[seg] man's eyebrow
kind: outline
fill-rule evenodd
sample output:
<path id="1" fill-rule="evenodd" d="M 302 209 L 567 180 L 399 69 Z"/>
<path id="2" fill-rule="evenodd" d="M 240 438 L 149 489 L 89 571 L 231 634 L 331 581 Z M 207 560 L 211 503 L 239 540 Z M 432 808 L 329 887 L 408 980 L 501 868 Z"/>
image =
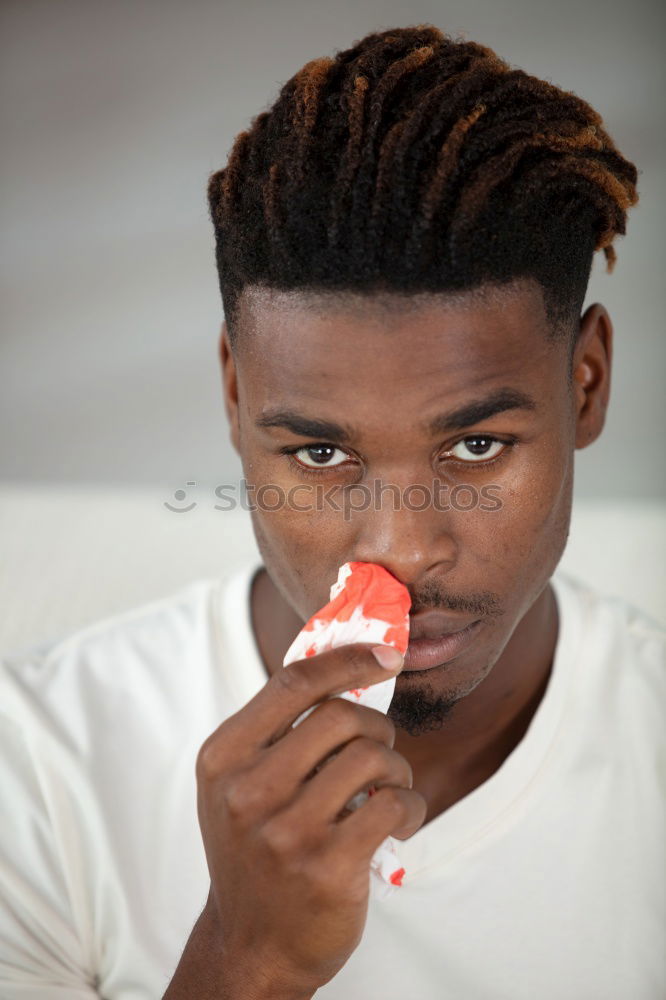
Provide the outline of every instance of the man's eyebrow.
<path id="1" fill-rule="evenodd" d="M 270 409 L 255 421 L 258 427 L 282 427 L 300 436 L 327 440 L 339 444 L 348 443 L 352 437 L 352 431 L 337 423 L 325 420 L 309 418 L 289 409 Z"/>
<path id="2" fill-rule="evenodd" d="M 429 422 L 427 426 L 430 433 L 434 434 L 461 429 L 489 418 L 498 413 L 513 409 L 524 409 L 533 410 L 537 408 L 536 400 L 519 390 L 504 388 L 495 391 L 488 397 L 465 405 L 439 415 Z M 266 428 L 277 427 L 286 429 L 300 436 L 329 441 L 338 444 L 347 444 L 353 439 L 353 433 L 351 429 L 332 421 L 306 417 L 292 410 L 276 408 L 267 410 L 256 421 L 257 426 Z"/>
<path id="3" fill-rule="evenodd" d="M 519 409 L 533 410 L 537 409 L 537 403 L 532 397 L 519 390 L 508 388 L 500 388 L 484 399 L 475 401 L 439 415 L 429 422 L 427 426 L 431 434 L 441 433 L 464 428 L 487 419 L 497 414 L 508 410 Z"/>

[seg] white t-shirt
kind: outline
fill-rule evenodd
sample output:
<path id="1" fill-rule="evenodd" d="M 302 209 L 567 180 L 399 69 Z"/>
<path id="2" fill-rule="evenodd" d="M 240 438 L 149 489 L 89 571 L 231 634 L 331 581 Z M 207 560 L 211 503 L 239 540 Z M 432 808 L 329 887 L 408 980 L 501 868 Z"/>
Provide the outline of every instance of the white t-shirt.
<path id="1" fill-rule="evenodd" d="M 652 1000 L 666 996 L 665 959 L 664 688 L 665 634 L 658 625 L 620 600 L 603 597 L 562 573 L 553 578 L 561 625 L 549 687 L 523 739 L 492 777 L 399 846 L 406 881 L 388 900 L 372 901 L 363 941 L 339 974 L 316 994 L 323 1000 Z M 195 757 L 204 738 L 255 694 L 267 680 L 251 627 L 248 590 L 256 563 L 224 581 L 197 581 L 175 596 L 92 626 L 41 652 L 12 658 L 0 678 L 0 758 L 3 819 L 0 828 L 0 996 L 5 1000 L 72 1000 L 100 995 L 108 1000 L 156 1000 L 165 991 L 208 892 L 208 876 L 196 814 Z"/>

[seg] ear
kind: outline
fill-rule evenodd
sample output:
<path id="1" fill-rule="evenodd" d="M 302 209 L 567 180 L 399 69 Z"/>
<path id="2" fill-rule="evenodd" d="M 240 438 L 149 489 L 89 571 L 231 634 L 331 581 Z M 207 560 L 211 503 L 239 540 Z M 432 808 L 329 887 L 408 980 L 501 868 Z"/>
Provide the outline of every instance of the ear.
<path id="1" fill-rule="evenodd" d="M 603 430 L 610 393 L 613 327 L 608 313 L 603 305 L 597 303 L 588 307 L 580 321 L 580 329 L 572 360 L 572 377 L 576 423 L 575 438 L 575 449 L 584 448 L 597 439 Z"/>
<path id="2" fill-rule="evenodd" d="M 227 324 L 223 321 L 220 333 L 219 352 L 225 408 L 230 428 L 230 438 L 236 452 L 240 454 L 239 437 L 239 404 L 237 370 L 230 342 Z"/>

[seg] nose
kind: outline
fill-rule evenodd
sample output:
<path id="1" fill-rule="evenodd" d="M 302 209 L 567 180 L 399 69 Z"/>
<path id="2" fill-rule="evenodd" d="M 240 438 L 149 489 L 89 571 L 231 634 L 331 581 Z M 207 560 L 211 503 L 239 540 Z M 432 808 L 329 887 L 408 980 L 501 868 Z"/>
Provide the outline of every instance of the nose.
<path id="1" fill-rule="evenodd" d="M 452 532 L 451 515 L 435 508 L 427 487 L 411 483 L 407 488 L 393 490 L 390 494 L 379 498 L 367 509 L 353 513 L 351 520 L 354 530 L 353 560 L 372 562 L 383 566 L 406 586 L 416 583 L 427 574 L 437 572 L 440 576 L 455 567 L 458 557 L 458 545 Z"/>

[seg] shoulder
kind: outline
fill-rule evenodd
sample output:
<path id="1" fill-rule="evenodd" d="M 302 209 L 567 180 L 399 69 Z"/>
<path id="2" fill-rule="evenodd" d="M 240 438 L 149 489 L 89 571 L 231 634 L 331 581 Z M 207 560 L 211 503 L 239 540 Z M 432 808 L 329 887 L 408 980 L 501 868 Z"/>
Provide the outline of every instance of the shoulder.
<path id="1" fill-rule="evenodd" d="M 200 708 L 209 696 L 209 685 L 196 676 L 210 674 L 210 620 L 219 586 L 218 580 L 200 580 L 165 598 L 97 622 L 55 643 L 6 656 L 0 664 L 0 784 L 7 810 L 0 827 L 0 900 L 0 930 L 11 980 L 35 982 L 34 996 L 50 995 L 49 984 L 61 983 L 62 996 L 77 996 L 99 969 L 100 941 L 115 933 L 115 924 L 140 891 L 140 881 L 122 881 L 128 872 L 143 871 L 142 840 L 155 816 L 169 817 L 171 844 L 183 830 L 189 832 L 187 816 L 195 817 L 192 724 L 203 717 Z M 182 802 L 182 823 L 169 812 Z"/>
<path id="2" fill-rule="evenodd" d="M 646 611 L 623 597 L 607 593 L 572 574 L 558 570 L 551 579 L 559 602 L 570 614 L 575 606 L 584 632 L 598 642 L 603 638 L 619 640 L 638 649 L 663 651 L 666 646 L 666 627 Z"/>
<path id="3" fill-rule="evenodd" d="M 576 635 L 575 678 L 574 686 L 578 699 L 587 705 L 587 709 L 607 716 L 611 714 L 638 727 L 653 723 L 656 730 L 664 726 L 666 707 L 666 628 L 650 615 L 624 598 L 607 594 L 568 573 L 557 572 L 552 580 L 565 630 Z"/>
<path id="4" fill-rule="evenodd" d="M 117 724 L 140 707 L 181 703 L 183 690 L 193 679 L 193 672 L 205 670 L 211 659 L 212 620 L 221 585 L 220 580 L 197 580 L 170 596 L 96 622 L 56 642 L 26 649 L 3 657 L 0 666 L 1 713 L 27 729 L 38 727 L 64 737 L 68 743 L 82 743 L 100 721 L 113 719 Z"/>

